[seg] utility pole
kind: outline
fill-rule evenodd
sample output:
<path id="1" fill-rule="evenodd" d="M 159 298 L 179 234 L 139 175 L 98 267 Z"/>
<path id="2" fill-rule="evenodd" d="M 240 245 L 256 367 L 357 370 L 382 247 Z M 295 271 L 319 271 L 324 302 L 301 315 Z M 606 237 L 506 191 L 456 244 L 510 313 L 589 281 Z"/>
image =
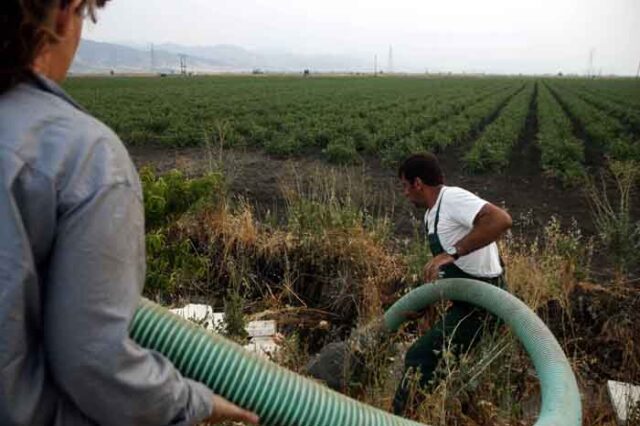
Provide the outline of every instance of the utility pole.
<path id="1" fill-rule="evenodd" d="M 378 71 L 377 70 L 377 54 L 375 54 L 374 57 L 374 76 L 377 76 Z"/>
<path id="2" fill-rule="evenodd" d="M 637 72 L 636 74 L 636 78 L 640 78 L 640 62 L 639 60 Z"/>
<path id="3" fill-rule="evenodd" d="M 180 54 L 180 66 L 181 74 L 185 76 L 187 75 L 187 55 L 183 54 Z"/>
<path id="4" fill-rule="evenodd" d="M 595 49 L 593 48 L 591 49 L 590 50 L 589 59 L 589 63 L 587 75 L 589 77 L 593 77 L 595 74 L 593 67 L 594 56 L 595 54 Z"/>
<path id="5" fill-rule="evenodd" d="M 155 60 L 155 50 L 153 42 L 152 44 L 151 42 L 150 51 L 151 69 L 152 73 L 155 72 L 156 65 Z"/>
<path id="6" fill-rule="evenodd" d="M 387 72 L 390 74 L 393 73 L 393 50 L 391 44 L 389 47 Z"/>

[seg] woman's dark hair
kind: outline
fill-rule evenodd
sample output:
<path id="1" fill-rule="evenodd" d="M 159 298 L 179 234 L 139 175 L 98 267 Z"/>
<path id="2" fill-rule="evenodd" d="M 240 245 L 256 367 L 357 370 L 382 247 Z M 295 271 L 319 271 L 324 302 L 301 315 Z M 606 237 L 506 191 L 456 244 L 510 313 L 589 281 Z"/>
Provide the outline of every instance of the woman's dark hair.
<path id="1" fill-rule="evenodd" d="M 423 154 L 415 154 L 405 160 L 399 168 L 398 175 L 400 179 L 404 178 L 413 185 L 416 178 L 420 178 L 423 183 L 430 186 L 438 186 L 444 184 L 444 176 L 439 163 L 435 155 L 428 153 Z"/>
<path id="2" fill-rule="evenodd" d="M 30 68 L 43 46 L 57 40 L 54 33 L 52 20 L 54 8 L 64 8 L 69 6 L 72 0 L 0 0 L 0 92 L 1 94 L 25 79 L 30 73 Z M 84 0 L 79 10 L 80 13 L 85 13 L 95 21 L 97 8 L 103 7 L 110 0 Z"/>

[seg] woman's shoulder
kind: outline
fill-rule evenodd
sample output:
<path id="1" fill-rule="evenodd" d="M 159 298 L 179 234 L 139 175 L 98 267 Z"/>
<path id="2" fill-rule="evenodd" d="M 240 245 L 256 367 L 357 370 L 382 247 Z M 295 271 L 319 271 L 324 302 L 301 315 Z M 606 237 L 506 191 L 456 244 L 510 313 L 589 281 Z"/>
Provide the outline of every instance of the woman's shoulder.
<path id="1" fill-rule="evenodd" d="M 0 98 L 0 125 L 0 145 L 16 154 L 31 168 L 50 178 L 58 191 L 62 194 L 73 194 L 73 198 L 86 196 L 100 186 L 122 184 L 130 185 L 139 193 L 139 182 L 137 174 L 126 149 L 120 139 L 110 128 L 77 105 L 55 94 L 27 85 L 21 85 Z"/>

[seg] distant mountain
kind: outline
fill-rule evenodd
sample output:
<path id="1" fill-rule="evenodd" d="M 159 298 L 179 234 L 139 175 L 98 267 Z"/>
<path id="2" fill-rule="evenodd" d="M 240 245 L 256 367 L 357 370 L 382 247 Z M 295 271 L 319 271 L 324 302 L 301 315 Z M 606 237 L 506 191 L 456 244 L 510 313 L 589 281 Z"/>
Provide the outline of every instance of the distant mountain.
<path id="1" fill-rule="evenodd" d="M 183 46 L 175 44 L 164 44 L 157 47 L 160 49 L 174 53 L 186 54 L 191 57 L 200 57 L 218 61 L 228 67 L 243 68 L 249 69 L 261 66 L 263 59 L 260 55 L 252 53 L 240 47 L 231 45 L 201 46 Z"/>
<path id="2" fill-rule="evenodd" d="M 156 45 L 151 54 L 151 48 L 145 50 L 140 48 L 116 44 L 82 40 L 71 71 L 75 73 L 107 73 L 111 71 L 122 73 L 178 72 L 180 68 L 180 55 L 186 55 L 188 70 L 192 72 L 246 72 L 256 69 L 275 72 L 300 72 L 304 69 L 324 72 L 369 71 L 370 65 L 364 60 L 343 55 L 301 55 L 286 53 L 269 53 L 253 52 L 238 46 L 230 45 L 200 46 L 185 46 L 174 44 Z"/>
<path id="3" fill-rule="evenodd" d="M 184 53 L 189 55 L 218 61 L 229 67 L 248 70 L 257 68 L 267 71 L 301 71 L 305 69 L 328 72 L 333 71 L 362 71 L 370 69 L 370 64 L 360 59 L 342 55 L 303 55 L 287 53 L 279 53 L 253 52 L 234 45 L 224 45 L 193 47 L 171 44 L 165 44 L 158 47 L 169 52 Z"/>
<path id="4" fill-rule="evenodd" d="M 180 70 L 180 55 L 159 49 L 154 49 L 154 53 L 139 49 L 116 44 L 98 42 L 82 39 L 76 57 L 71 69 L 72 73 L 106 73 L 111 71 L 136 73 L 151 72 L 170 72 Z M 218 61 L 191 56 L 188 60 L 188 66 L 191 71 L 220 71 L 225 67 Z"/>

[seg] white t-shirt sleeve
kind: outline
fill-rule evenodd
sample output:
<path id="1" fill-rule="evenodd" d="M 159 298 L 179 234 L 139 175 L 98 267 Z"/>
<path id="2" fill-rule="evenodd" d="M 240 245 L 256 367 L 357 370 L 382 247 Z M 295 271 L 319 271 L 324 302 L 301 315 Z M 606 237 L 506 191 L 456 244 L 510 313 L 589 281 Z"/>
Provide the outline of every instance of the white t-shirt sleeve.
<path id="1" fill-rule="evenodd" d="M 460 224 L 468 228 L 472 228 L 474 220 L 479 212 L 488 202 L 468 191 L 461 188 L 450 187 L 444 195 L 448 213 L 451 220 Z"/>

